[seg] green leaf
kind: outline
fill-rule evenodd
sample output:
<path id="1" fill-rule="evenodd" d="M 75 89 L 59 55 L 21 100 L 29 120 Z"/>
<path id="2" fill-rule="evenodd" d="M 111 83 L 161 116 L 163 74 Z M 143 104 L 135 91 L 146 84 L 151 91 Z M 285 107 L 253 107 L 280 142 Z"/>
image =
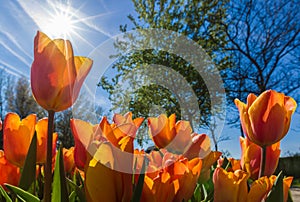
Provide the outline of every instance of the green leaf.
<path id="1" fill-rule="evenodd" d="M 194 191 L 194 193 L 192 197 L 192 200 L 190 201 L 201 201 L 201 190 L 200 190 L 202 185 L 201 185 L 197 183 L 197 185 Z"/>
<path id="2" fill-rule="evenodd" d="M 76 198 L 76 193 L 74 190 L 69 196 L 69 202 L 75 202 Z"/>
<path id="3" fill-rule="evenodd" d="M 142 194 L 143 187 L 145 175 L 145 170 L 146 164 L 145 159 L 142 166 L 141 172 L 139 176 L 137 184 L 133 193 L 133 196 L 131 202 L 139 202 Z"/>
<path id="4" fill-rule="evenodd" d="M 11 198 L 10 198 L 2 186 L 0 184 L 0 192 L 1 194 L 4 198 L 6 202 L 12 202 Z"/>
<path id="5" fill-rule="evenodd" d="M 57 153 L 56 158 L 55 168 L 54 172 L 53 183 L 52 201 L 55 202 L 68 202 L 69 200 L 69 198 L 66 183 L 66 179 L 64 170 L 64 166 L 62 152 L 62 147 L 60 147 Z"/>
<path id="6" fill-rule="evenodd" d="M 69 186 L 74 189 L 76 194 L 80 201 L 81 202 L 86 202 L 85 196 L 83 190 L 82 192 L 82 188 L 77 186 L 74 182 L 69 179 L 66 179 L 68 183 Z"/>
<path id="7" fill-rule="evenodd" d="M 39 198 L 38 198 L 30 193 L 18 187 L 12 185 L 6 184 L 4 185 L 9 189 L 14 193 L 15 193 L 20 200 L 31 202 L 40 202 Z"/>
<path id="8" fill-rule="evenodd" d="M 272 188 L 267 197 L 266 202 L 282 202 L 284 201 L 283 188 L 283 177 L 282 170 L 278 175 Z"/>
<path id="9" fill-rule="evenodd" d="M 19 184 L 19 187 L 24 190 L 28 190 L 33 182 L 35 181 L 36 173 L 36 163 L 37 145 L 37 138 L 36 131 L 33 136 L 31 142 L 25 161 L 21 177 Z"/>

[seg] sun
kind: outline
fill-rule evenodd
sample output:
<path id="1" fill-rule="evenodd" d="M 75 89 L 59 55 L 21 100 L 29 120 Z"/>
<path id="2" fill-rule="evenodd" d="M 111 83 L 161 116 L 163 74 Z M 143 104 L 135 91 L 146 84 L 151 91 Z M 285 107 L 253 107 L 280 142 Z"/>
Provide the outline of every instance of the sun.
<path id="1" fill-rule="evenodd" d="M 75 32 L 75 21 L 74 16 L 70 10 L 70 7 L 62 5 L 58 5 L 60 6 L 56 6 L 55 10 L 44 23 L 43 29 L 45 33 L 46 33 L 50 36 L 55 38 L 60 37 L 65 39 L 69 37 L 70 37 L 71 34 Z"/>
<path id="2" fill-rule="evenodd" d="M 70 16 L 60 13 L 56 15 L 54 15 L 52 20 L 51 20 L 49 25 L 48 26 L 48 31 L 49 31 L 51 35 L 60 35 L 66 37 L 64 36 L 70 35 L 73 31 L 74 33 L 74 28 L 73 24 L 72 19 Z"/>

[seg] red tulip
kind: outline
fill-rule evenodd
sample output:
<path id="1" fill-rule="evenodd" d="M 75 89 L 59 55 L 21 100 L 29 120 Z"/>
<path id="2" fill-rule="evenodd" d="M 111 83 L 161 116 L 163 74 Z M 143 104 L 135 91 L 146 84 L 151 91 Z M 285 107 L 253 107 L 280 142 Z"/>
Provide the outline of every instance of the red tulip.
<path id="1" fill-rule="evenodd" d="M 57 39 L 51 40 L 48 36 L 43 33 L 38 31 L 34 41 L 34 60 L 31 69 L 31 86 L 34 97 L 40 106 L 47 110 L 56 112 L 64 110 L 70 107 L 76 101 L 85 78 L 90 70 L 93 62 L 90 58 L 75 56 L 73 54 L 73 48 L 69 40 Z"/>
<path id="2" fill-rule="evenodd" d="M 290 125 L 291 117 L 295 110 L 297 105 L 294 99 L 283 94 L 272 90 L 269 90 L 264 92 L 258 97 L 250 93 L 247 100 L 247 105 L 237 99 L 236 98 L 235 103 L 239 110 L 240 114 L 240 118 L 243 130 L 247 137 L 253 142 L 262 147 L 271 145 L 281 140 L 285 136 L 289 129 Z"/>

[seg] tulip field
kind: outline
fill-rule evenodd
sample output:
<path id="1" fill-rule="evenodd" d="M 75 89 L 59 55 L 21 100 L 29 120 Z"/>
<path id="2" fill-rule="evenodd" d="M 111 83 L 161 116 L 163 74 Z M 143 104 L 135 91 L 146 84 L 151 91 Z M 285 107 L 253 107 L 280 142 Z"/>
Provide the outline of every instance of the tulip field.
<path id="1" fill-rule="evenodd" d="M 54 115 L 69 108 L 76 102 L 83 83 L 92 68 L 93 60 L 87 57 L 74 56 L 72 45 L 69 40 L 59 39 L 50 39 L 45 33 L 38 31 L 34 39 L 34 59 L 32 64 L 30 77 L 32 93 L 37 103 L 48 112 L 48 116 L 38 120 L 36 114 L 30 114 L 22 119 L 15 113 L 7 113 L 1 124 L 3 132 L 3 151 L 0 151 L 0 201 L 41 201 L 48 202 L 52 201 L 125 202 L 161 202 L 183 201 L 195 202 L 199 201 L 230 202 L 291 201 L 290 188 L 294 177 L 274 173 L 278 164 L 280 153 L 280 142 L 285 136 L 289 130 L 292 117 L 297 105 L 293 98 L 273 90 L 268 90 L 259 95 L 249 94 L 247 100 L 243 101 L 236 99 L 235 104 L 239 111 L 240 120 L 245 137 L 240 138 L 241 155 L 239 159 L 224 157 L 221 152 L 212 150 L 209 135 L 195 133 L 188 121 L 182 120 L 176 121 L 175 113 L 169 116 L 164 114 L 144 120 L 144 117 L 134 118 L 131 112 L 124 114 L 115 114 L 111 120 L 104 116 L 97 124 L 74 118 L 69 121 L 75 143 L 74 147 L 67 149 L 57 143 L 57 135 L 54 125 Z M 135 148 L 136 132 L 146 120 L 149 134 L 156 148 L 147 153 L 144 149 Z"/>

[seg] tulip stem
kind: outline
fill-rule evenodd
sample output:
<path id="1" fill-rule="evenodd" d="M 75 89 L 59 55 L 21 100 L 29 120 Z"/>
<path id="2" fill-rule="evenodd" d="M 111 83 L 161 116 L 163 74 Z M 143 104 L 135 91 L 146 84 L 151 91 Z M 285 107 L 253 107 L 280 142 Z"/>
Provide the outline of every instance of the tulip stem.
<path id="1" fill-rule="evenodd" d="M 264 174 L 266 163 L 266 146 L 262 146 L 264 147 L 261 147 L 261 161 L 260 165 L 259 178 L 264 176 Z"/>
<path id="2" fill-rule="evenodd" d="M 55 112 L 50 110 L 49 112 L 48 110 L 48 126 L 47 145 L 47 152 L 45 168 L 45 173 L 44 194 L 44 202 L 51 202 L 51 198 L 52 178 L 52 144 L 53 138 L 54 120 L 54 116 Z"/>

